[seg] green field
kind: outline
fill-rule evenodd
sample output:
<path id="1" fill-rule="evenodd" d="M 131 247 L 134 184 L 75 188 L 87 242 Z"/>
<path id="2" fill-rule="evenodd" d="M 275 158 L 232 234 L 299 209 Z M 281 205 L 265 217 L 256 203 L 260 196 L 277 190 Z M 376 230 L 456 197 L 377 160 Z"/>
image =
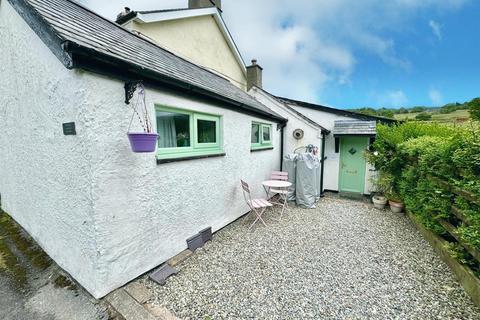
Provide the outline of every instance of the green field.
<path id="1" fill-rule="evenodd" d="M 432 121 L 443 122 L 462 122 L 466 121 L 470 119 L 470 115 L 468 110 L 457 110 L 451 113 L 445 114 L 433 111 L 426 112 L 432 114 Z M 407 113 L 405 114 L 395 114 L 395 119 L 400 120 L 415 120 L 415 117 L 420 113 Z"/>

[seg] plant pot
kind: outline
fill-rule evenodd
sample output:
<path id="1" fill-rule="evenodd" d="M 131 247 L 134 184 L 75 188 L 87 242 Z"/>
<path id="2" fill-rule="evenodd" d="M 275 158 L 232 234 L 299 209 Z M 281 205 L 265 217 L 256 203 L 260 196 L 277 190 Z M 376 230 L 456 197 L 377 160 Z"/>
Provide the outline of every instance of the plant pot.
<path id="1" fill-rule="evenodd" d="M 158 134 L 154 133 L 128 133 L 128 136 L 130 143 L 132 151 L 136 153 L 141 153 L 154 152 L 156 148 L 157 142 Z"/>
<path id="2" fill-rule="evenodd" d="M 400 202 L 391 200 L 389 200 L 389 204 L 390 208 L 393 213 L 400 213 L 402 212 L 404 208 L 404 204 Z"/>
<path id="3" fill-rule="evenodd" d="M 372 197 L 372 200 L 375 208 L 378 209 L 382 209 L 382 211 L 385 207 L 387 202 L 387 200 L 385 197 L 376 195 Z"/>

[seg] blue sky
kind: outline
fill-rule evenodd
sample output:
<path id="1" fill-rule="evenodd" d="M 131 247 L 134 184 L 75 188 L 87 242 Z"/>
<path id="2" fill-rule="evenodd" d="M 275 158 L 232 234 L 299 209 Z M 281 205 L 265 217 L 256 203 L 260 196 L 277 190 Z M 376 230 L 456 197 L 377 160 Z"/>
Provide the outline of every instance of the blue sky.
<path id="1" fill-rule="evenodd" d="M 358 49 L 356 53 L 356 64 L 348 85 L 340 86 L 334 83 L 329 83 L 323 91 L 322 98 L 334 105 L 350 106 L 379 106 L 383 105 L 396 107 L 404 105 L 439 105 L 451 102 L 462 102 L 480 95 L 480 80 L 478 76 L 480 71 L 480 34 L 474 31 L 478 28 L 478 23 L 480 16 L 480 2 L 466 4 L 461 10 L 443 11 L 438 12 L 432 11 L 421 12 L 410 21 L 403 29 L 390 31 L 384 35 L 394 41 L 397 56 L 409 63 L 405 68 L 386 63 L 366 50 Z"/>
<path id="2" fill-rule="evenodd" d="M 256 58 L 264 69 L 264 88 L 277 95 L 344 108 L 363 107 L 394 107 L 424 105 L 434 106 L 456 101 L 461 102 L 480 96 L 480 36 L 477 30 L 480 17 L 480 1 L 472 0 L 300 0 L 293 1 L 285 0 L 223 0 L 224 18 L 247 64 L 251 58 Z M 185 7 L 187 0 L 155 0 L 105 1 L 81 0 L 85 4 L 106 17 L 113 19 L 124 6 L 139 10 Z"/>

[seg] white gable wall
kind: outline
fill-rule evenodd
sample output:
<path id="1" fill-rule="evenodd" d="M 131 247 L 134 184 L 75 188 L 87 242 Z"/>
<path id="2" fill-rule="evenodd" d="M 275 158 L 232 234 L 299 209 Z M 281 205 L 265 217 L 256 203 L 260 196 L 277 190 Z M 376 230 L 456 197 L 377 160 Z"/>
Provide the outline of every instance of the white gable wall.
<path id="1" fill-rule="evenodd" d="M 152 39 L 162 47 L 186 59 L 215 72 L 226 78 L 233 84 L 241 89 L 246 90 L 246 75 L 245 66 L 240 64 L 228 42 L 217 23 L 215 19 L 212 15 L 203 15 L 180 19 L 143 23 L 135 21 L 126 23 L 124 26 L 131 30 L 137 31 L 147 36 Z"/>
<path id="2" fill-rule="evenodd" d="M 249 211 L 243 199 L 239 182 L 241 178 L 249 182 L 256 196 L 263 196 L 262 181 L 269 177 L 271 171 L 280 169 L 280 135 L 273 123 L 273 150 L 250 153 L 251 121 L 270 122 L 255 117 L 228 110 L 210 102 L 195 100 L 174 92 L 146 89 L 150 113 L 154 115 L 154 103 L 222 115 L 225 156 L 156 165 L 155 154 L 135 154 L 131 152 L 126 134 L 132 110 L 124 104 L 123 82 L 85 72 L 66 69 L 6 1 L 0 1 L 0 37 L 2 41 L 2 52 L 0 56 L 0 167 L 0 192 L 2 196 L 2 208 L 26 229 L 52 258 L 95 297 L 100 297 L 160 264 L 186 248 L 186 239 L 205 227 L 212 226 L 214 232 Z M 61 123 L 75 121 L 77 130 L 77 136 L 63 136 Z"/>

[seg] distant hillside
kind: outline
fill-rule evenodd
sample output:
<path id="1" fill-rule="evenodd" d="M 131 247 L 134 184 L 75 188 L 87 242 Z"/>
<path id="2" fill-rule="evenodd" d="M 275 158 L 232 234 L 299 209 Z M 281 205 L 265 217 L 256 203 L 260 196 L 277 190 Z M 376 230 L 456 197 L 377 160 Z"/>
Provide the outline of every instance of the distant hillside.
<path id="1" fill-rule="evenodd" d="M 455 103 L 450 103 L 440 107 L 428 107 L 422 106 L 395 108 L 384 108 L 376 109 L 368 107 L 353 109 L 349 109 L 352 111 L 368 115 L 386 117 L 401 120 L 414 120 L 427 121 L 450 122 L 462 122 L 470 119 L 470 114 L 469 109 L 473 102 L 479 100 L 479 97 L 470 101 L 462 103 L 457 102 Z"/>
<path id="2" fill-rule="evenodd" d="M 468 109 L 455 110 L 455 111 L 447 113 L 442 113 L 438 112 L 438 107 L 437 109 L 433 109 L 429 111 L 425 112 L 428 116 L 425 120 L 431 121 L 442 122 L 464 122 L 470 120 L 470 114 Z M 414 113 L 394 114 L 394 118 L 398 120 L 419 120 L 417 117 L 422 113 L 418 113 L 412 112 Z"/>

